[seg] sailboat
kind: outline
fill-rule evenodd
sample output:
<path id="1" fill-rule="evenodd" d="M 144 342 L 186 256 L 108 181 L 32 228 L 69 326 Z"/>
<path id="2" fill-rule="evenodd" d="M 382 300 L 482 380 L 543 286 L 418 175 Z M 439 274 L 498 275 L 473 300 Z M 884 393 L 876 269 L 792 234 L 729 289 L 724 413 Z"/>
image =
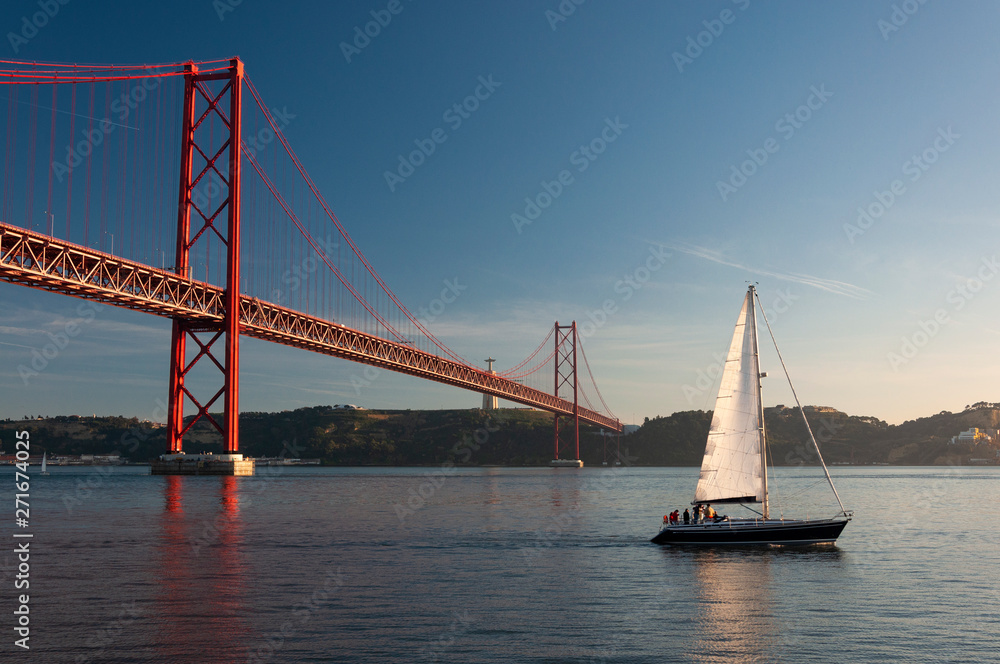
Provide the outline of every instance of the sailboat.
<path id="1" fill-rule="evenodd" d="M 761 397 L 761 379 L 767 375 L 760 372 L 755 307 L 759 302 L 754 285 L 750 285 L 736 324 L 721 380 L 693 505 L 709 507 L 712 503 L 762 504 L 759 516 L 752 518 L 699 518 L 688 524 L 667 522 L 651 541 L 656 544 L 687 545 L 806 545 L 835 542 L 854 514 L 844 508 L 805 416 L 776 343 L 775 348 L 827 479 L 840 507 L 840 512 L 831 518 L 805 519 L 771 518 L 768 498 L 767 475 L 767 446 Z M 760 307 L 769 332 L 770 326 Z"/>
<path id="2" fill-rule="evenodd" d="M 41 464 L 41 470 L 40 474 L 44 476 L 49 475 L 47 468 L 47 452 L 43 452 L 43 458 Z"/>

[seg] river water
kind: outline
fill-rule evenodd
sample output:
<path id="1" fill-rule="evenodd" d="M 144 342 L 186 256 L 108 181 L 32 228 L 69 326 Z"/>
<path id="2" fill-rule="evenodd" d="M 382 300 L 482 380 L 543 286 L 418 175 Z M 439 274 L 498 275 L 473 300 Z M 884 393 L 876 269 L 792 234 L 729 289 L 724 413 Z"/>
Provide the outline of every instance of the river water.
<path id="1" fill-rule="evenodd" d="M 650 545 L 663 514 L 688 504 L 698 475 L 695 468 L 532 469 L 260 468 L 253 478 L 151 477 L 147 468 L 57 468 L 31 482 L 30 652 L 13 647 L 14 559 L 8 546 L 0 557 L 3 567 L 4 653 L 17 653 L 20 662 L 501 662 L 984 662 L 1000 660 L 1000 468 L 835 467 L 832 472 L 842 499 L 856 514 L 835 547 L 805 549 L 697 550 Z M 832 494 L 816 468 L 779 468 L 770 488 L 785 516 L 833 516 Z"/>

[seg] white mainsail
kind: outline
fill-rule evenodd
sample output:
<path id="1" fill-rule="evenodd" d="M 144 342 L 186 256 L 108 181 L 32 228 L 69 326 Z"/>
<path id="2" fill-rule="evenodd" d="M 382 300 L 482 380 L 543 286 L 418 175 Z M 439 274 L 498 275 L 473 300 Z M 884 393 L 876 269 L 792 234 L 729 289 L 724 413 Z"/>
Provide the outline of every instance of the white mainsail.
<path id="1" fill-rule="evenodd" d="M 753 292 L 749 289 L 737 322 L 722 376 L 695 497 L 695 502 L 764 502 L 766 482 L 762 460 L 762 444 L 759 364 L 757 355 Z"/>

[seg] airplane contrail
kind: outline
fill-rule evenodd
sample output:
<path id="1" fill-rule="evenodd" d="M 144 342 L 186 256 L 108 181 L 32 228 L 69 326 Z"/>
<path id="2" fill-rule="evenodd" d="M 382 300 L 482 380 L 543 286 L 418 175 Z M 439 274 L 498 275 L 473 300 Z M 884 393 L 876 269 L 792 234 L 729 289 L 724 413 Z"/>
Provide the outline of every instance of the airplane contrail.
<path id="1" fill-rule="evenodd" d="M 817 277 L 810 275 L 794 273 L 782 273 L 751 267 L 725 258 L 721 252 L 695 245 L 691 245 L 646 241 L 651 244 L 662 246 L 675 251 L 746 271 L 757 275 L 766 276 L 802 284 L 832 293 L 858 299 L 867 299 L 871 291 L 845 282 Z"/>

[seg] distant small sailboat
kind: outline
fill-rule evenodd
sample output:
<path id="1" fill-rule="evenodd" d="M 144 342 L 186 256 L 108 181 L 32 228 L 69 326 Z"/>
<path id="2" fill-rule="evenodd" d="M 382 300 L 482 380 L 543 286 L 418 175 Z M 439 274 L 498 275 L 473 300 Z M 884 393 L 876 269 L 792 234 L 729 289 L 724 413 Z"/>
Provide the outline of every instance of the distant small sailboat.
<path id="1" fill-rule="evenodd" d="M 46 476 L 50 474 L 47 470 L 47 452 L 44 452 L 42 461 L 41 466 L 41 475 Z"/>
<path id="2" fill-rule="evenodd" d="M 804 545 L 835 542 L 854 513 L 845 510 L 828 471 L 793 387 L 792 392 L 827 479 L 841 509 L 840 513 L 829 519 L 775 519 L 770 517 L 767 486 L 766 445 L 760 379 L 767 375 L 760 372 L 755 309 L 755 303 L 760 306 L 754 286 L 750 285 L 739 316 L 723 372 L 693 505 L 707 506 L 712 503 L 762 503 L 761 518 L 735 518 L 705 519 L 687 524 L 667 522 L 651 541 L 657 544 L 686 545 Z M 787 378 L 788 374 L 775 341 L 775 347 Z"/>

